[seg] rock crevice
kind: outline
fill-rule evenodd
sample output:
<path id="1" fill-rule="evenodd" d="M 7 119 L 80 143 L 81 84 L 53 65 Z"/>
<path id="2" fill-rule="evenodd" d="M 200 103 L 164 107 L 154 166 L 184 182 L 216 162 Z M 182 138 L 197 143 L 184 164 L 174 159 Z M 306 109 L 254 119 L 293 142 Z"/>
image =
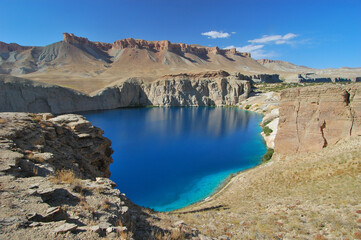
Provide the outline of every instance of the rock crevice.
<path id="1" fill-rule="evenodd" d="M 280 153 L 289 154 L 300 152 L 308 152 L 317 151 L 329 145 L 333 145 L 342 140 L 352 137 L 361 136 L 361 97 L 359 93 L 360 87 L 358 84 L 344 86 L 340 85 L 328 85 L 308 87 L 284 90 L 281 94 L 280 111 L 280 119 L 279 130 L 275 142 L 275 151 Z"/>

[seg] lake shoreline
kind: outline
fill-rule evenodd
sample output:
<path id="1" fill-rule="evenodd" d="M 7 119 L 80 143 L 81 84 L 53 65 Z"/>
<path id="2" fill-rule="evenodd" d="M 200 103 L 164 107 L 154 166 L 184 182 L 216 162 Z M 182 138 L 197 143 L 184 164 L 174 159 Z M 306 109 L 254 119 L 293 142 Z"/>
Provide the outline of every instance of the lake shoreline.
<path id="1" fill-rule="evenodd" d="M 105 131 L 105 136 L 114 142 L 112 146 L 115 151 L 113 155 L 114 161 L 110 168 L 112 173 L 111 179 L 115 182 L 122 182 L 129 181 L 135 184 L 119 186 L 119 189 L 137 204 L 162 212 L 176 210 L 211 196 L 231 173 L 235 174 L 240 170 L 255 166 L 266 150 L 263 140 L 259 134 L 260 130 L 259 123 L 262 119 L 262 115 L 242 110 L 237 107 L 228 108 L 188 107 L 184 108 L 150 108 L 122 109 L 90 114 L 85 114 L 88 120 Z M 126 174 L 128 173 L 137 172 L 137 174 Z M 168 180 L 164 184 L 164 179 Z"/>
<path id="2" fill-rule="evenodd" d="M 271 92 L 265 94 L 261 94 L 252 98 L 252 97 L 246 100 L 239 106 L 234 106 L 246 111 L 254 112 L 263 115 L 262 121 L 259 123 L 261 127 L 264 122 L 272 118 L 272 121 L 277 120 L 276 130 L 275 133 L 277 133 L 278 117 L 274 117 L 273 111 L 278 108 L 273 107 L 274 102 L 269 100 L 274 97 L 275 93 Z M 267 165 L 272 164 L 272 160 L 263 163 L 261 158 L 260 163 L 250 168 L 245 169 L 233 174 L 233 176 L 230 175 L 227 179 L 225 179 L 213 193 L 207 197 L 201 200 L 182 208 L 171 211 L 169 213 L 175 214 L 187 212 L 187 209 L 196 207 L 202 204 L 209 202 L 213 200 L 219 196 L 227 189 L 237 180 L 241 178 L 244 174 L 250 171 L 255 170 L 263 166 Z M 272 141 L 274 142 L 275 134 L 270 141 L 269 136 L 266 136 L 261 130 L 260 134 L 262 137 L 265 145 L 269 148 L 269 142 Z M 278 101 L 277 97 L 275 101 Z"/>

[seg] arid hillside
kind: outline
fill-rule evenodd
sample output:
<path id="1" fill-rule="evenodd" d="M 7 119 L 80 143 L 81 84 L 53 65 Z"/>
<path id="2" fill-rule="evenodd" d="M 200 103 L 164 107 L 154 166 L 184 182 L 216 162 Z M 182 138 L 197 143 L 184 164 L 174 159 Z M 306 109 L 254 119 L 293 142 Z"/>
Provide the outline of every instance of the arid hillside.
<path id="1" fill-rule="evenodd" d="M 232 72 L 242 72 L 246 73 L 253 72 L 271 72 L 251 58 L 249 53 L 241 53 L 233 49 L 222 50 L 217 47 L 206 47 L 177 43 L 172 43 L 166 40 L 162 41 L 153 41 L 137 40 L 130 38 L 116 41 L 111 44 L 90 41 L 86 38 L 78 37 L 72 34 L 64 33 L 64 40 L 44 47 L 24 47 L 14 44 L 1 43 L 0 54 L 0 74 L 21 75 L 25 78 L 72 88 L 88 93 L 102 88 L 116 81 L 125 80 L 131 77 L 141 77 L 149 81 L 153 80 L 167 74 L 192 73 L 211 70 L 224 70 Z"/>
<path id="2" fill-rule="evenodd" d="M 234 49 L 221 49 L 217 47 L 205 47 L 193 44 L 177 43 L 172 43 L 167 40 L 157 41 L 151 41 L 129 38 L 116 41 L 112 43 L 95 42 L 82 37 L 78 37 L 73 34 L 64 33 L 64 40 L 43 47 L 23 46 L 13 43 L 0 42 L 0 74 L 12 75 L 42 82 L 54 84 L 75 89 L 89 94 L 116 82 L 123 81 L 132 77 L 139 77 L 147 81 L 152 81 L 169 74 L 190 73 L 225 70 L 232 74 L 239 73 L 246 77 L 265 74 L 273 74 L 274 79 L 294 82 L 301 81 L 361 81 L 361 69 L 351 69 L 347 68 L 337 69 L 314 69 L 296 65 L 287 62 L 264 59 L 256 61 L 252 58 L 250 53 L 239 52 Z"/>

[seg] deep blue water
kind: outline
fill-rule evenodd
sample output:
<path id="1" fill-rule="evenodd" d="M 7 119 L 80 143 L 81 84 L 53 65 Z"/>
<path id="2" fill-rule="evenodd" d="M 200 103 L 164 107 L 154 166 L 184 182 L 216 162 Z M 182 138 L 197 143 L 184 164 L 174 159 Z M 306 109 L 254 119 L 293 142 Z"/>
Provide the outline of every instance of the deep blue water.
<path id="1" fill-rule="evenodd" d="M 160 211 L 168 211 L 180 208 L 203 199 L 212 194 L 230 174 L 256 166 L 266 151 L 266 147 L 260 134 L 261 130 L 258 124 L 263 117 L 259 114 L 232 108 L 188 107 L 190 108 L 132 108 L 86 113 L 85 115 L 88 120 L 105 131 L 105 136 L 112 140 L 113 156 L 114 161 L 110 167 L 112 180 L 117 183 L 120 191 L 137 204 Z"/>

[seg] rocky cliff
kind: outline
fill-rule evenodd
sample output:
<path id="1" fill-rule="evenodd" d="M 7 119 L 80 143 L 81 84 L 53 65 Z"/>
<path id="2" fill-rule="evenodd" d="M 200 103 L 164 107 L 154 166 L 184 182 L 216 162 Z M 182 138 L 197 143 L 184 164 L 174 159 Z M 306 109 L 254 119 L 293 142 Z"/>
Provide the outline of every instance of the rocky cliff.
<path id="1" fill-rule="evenodd" d="M 341 85 L 327 85 L 299 88 L 284 90 L 281 94 L 280 111 L 280 117 L 278 131 L 275 141 L 275 151 L 279 153 L 290 154 L 298 152 L 308 152 L 317 151 L 327 146 L 335 144 L 350 137 L 361 136 L 361 86 L 357 84 L 343 86 Z"/>
<path id="2" fill-rule="evenodd" d="M 153 82 L 146 82 L 140 79 L 134 78 L 105 88 L 91 96 L 69 89 L 53 85 L 36 82 L 8 76 L 0 76 L 0 111 L 19 112 L 50 112 L 56 114 L 83 111 L 94 110 L 113 109 L 122 107 L 155 105 L 158 106 L 210 106 L 233 105 L 238 104 L 247 97 L 251 90 L 250 82 L 241 80 L 234 76 L 230 76 L 222 72 L 205 73 L 189 75 L 185 74 L 177 75 L 168 75 L 163 78 Z"/>
<path id="3" fill-rule="evenodd" d="M 0 113 L 0 239 L 61 239 L 97 239 L 106 237 L 108 239 L 154 239 L 157 235 L 164 239 L 169 239 L 173 236 L 180 236 L 184 239 L 209 239 L 199 235 L 198 231 L 189 227 L 182 222 L 175 222 L 165 215 L 161 218 L 152 211 L 135 205 L 118 190 L 113 188 L 117 185 L 107 178 L 110 174 L 109 165 L 112 161 L 111 154 L 110 141 L 102 136 L 103 131 L 92 125 L 81 116 L 72 114 L 54 117 L 50 114 L 6 113 Z"/>
<path id="4" fill-rule="evenodd" d="M 73 34 L 63 33 L 64 38 L 64 42 L 72 44 L 85 45 L 102 48 L 102 50 L 109 51 L 116 49 L 134 48 L 135 49 L 146 49 L 152 51 L 170 51 L 183 54 L 188 53 L 192 53 L 197 55 L 204 56 L 208 54 L 229 54 L 238 55 L 246 57 L 251 57 L 250 53 L 242 52 L 238 52 L 235 48 L 229 49 L 220 49 L 217 47 L 207 47 L 197 46 L 181 43 L 172 43 L 168 40 L 158 41 L 150 41 L 139 39 L 128 38 L 126 39 L 118 40 L 111 44 L 110 43 L 94 42 L 90 41 L 86 38 L 76 36 Z"/>
<path id="5" fill-rule="evenodd" d="M 8 44 L 0 41 L 0 52 L 4 52 L 21 51 L 26 50 L 32 48 L 28 46 L 22 46 L 18 44 L 14 43 L 10 43 Z"/>

